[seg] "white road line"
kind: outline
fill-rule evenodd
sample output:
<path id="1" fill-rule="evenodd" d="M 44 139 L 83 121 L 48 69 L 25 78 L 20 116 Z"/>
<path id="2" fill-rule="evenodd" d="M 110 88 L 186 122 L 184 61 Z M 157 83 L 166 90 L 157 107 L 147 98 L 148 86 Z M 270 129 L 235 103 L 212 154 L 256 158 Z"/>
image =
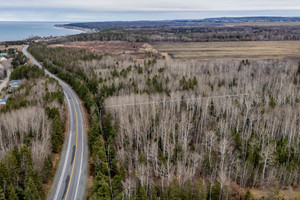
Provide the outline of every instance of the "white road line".
<path id="1" fill-rule="evenodd" d="M 68 106 L 70 111 L 70 116 L 72 116 L 71 102 L 70 101 L 67 95 L 67 92 L 70 96 L 70 98 L 73 98 L 76 102 L 76 103 L 79 107 L 80 114 L 80 118 L 81 122 L 83 122 L 83 119 L 81 111 L 79 102 L 75 93 L 70 89 L 68 85 L 52 74 L 48 71 L 49 70 L 44 69 L 47 75 L 51 77 L 56 79 L 64 89 L 64 93 L 66 98 L 68 102 Z M 59 180 L 58 187 L 56 188 L 56 192 L 54 198 L 55 199 L 57 199 L 60 191 L 63 180 L 65 174 L 67 163 L 68 157 L 69 159 L 71 141 L 72 135 L 73 124 L 71 118 L 70 119 L 70 129 L 69 140 L 67 150 L 66 158 L 64 164 L 62 173 Z M 82 143 L 82 147 L 80 165 L 79 173 L 77 182 L 76 186 L 75 199 L 76 200 L 80 181 L 81 177 L 83 162 L 84 141 L 84 130 L 83 123 L 82 123 L 81 130 L 82 135 L 81 133 L 82 140 L 81 138 Z M 36 61 L 31 55 L 26 52 L 26 54 L 24 51 L 28 51 L 27 50 L 28 47 L 23 48 L 23 52 L 23 53 L 29 57 L 33 62 L 35 64 L 41 68 L 42 68 L 41 64 Z"/>
<path id="2" fill-rule="evenodd" d="M 82 140 L 81 138 L 82 144 L 81 148 L 82 148 L 81 154 L 80 167 L 78 176 L 78 180 L 77 181 L 75 193 L 74 200 L 76 200 L 79 186 L 81 176 L 83 160 L 83 150 L 84 146 L 83 139 L 83 125 L 82 123 L 81 129 L 81 134 Z M 78 106 L 79 107 L 79 111 L 77 114 L 78 116 L 78 114 L 80 111 L 80 118 L 81 122 L 83 122 L 83 119 L 81 113 L 81 109 L 79 105 L 80 105 L 76 96 L 76 94 L 66 86 L 66 88 L 75 101 L 75 102 Z"/>
<path id="3" fill-rule="evenodd" d="M 82 132 L 81 136 L 82 138 L 81 142 L 82 140 L 82 145 L 81 149 L 82 147 L 81 155 L 80 166 L 78 178 L 77 183 L 76 190 L 74 198 L 76 200 L 77 198 L 78 189 L 80 181 L 82 168 L 83 160 L 84 142 L 83 144 L 83 140 L 84 138 L 83 131 L 83 122 L 81 128 L 81 134 Z M 82 116 L 80 113 L 80 117 L 82 123 L 83 121 Z M 77 105 L 79 105 L 77 101 L 77 97 L 76 99 Z M 79 107 L 80 111 L 81 113 L 81 110 Z"/>
<path id="4" fill-rule="evenodd" d="M 71 124 L 73 124 L 71 118 L 70 119 L 70 130 L 68 146 L 67 151 L 66 158 L 64 163 L 62 175 L 60 177 L 59 183 L 57 188 L 56 191 L 54 199 L 57 199 L 59 194 L 64 176 L 66 170 L 67 162 L 69 155 L 71 142 L 72 134 L 73 125 Z M 70 116 L 72 116 L 71 113 L 72 112 L 71 109 L 71 104 L 67 95 L 66 94 L 65 90 L 64 93 L 68 102 L 68 104 L 70 112 Z"/>

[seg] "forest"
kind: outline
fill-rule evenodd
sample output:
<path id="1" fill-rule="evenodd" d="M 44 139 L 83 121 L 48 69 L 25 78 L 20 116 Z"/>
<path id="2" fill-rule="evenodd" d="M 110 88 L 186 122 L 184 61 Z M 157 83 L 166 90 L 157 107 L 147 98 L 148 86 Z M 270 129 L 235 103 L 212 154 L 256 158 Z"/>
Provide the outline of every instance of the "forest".
<path id="1" fill-rule="evenodd" d="M 82 28 L 95 30 L 91 33 L 85 33 L 47 40 L 48 43 L 61 43 L 79 41 L 117 41 L 140 42 L 215 42 L 238 41 L 288 41 L 299 40 L 300 27 L 299 24 L 299 18 L 271 18 L 266 17 L 246 18 L 221 18 L 198 20 L 156 21 L 115 22 L 101 22 L 75 23 L 62 25 L 62 27 L 71 28 Z"/>
<path id="2" fill-rule="evenodd" d="M 172 20 L 150 21 L 128 21 L 96 22 L 83 22 L 66 24 L 60 25 L 55 26 L 61 27 L 65 27 L 69 28 L 76 27 L 92 29 L 95 29 L 100 31 L 104 30 L 119 29 L 143 30 L 150 29 L 162 30 L 181 27 L 206 27 L 221 26 L 225 26 L 231 23 L 245 23 L 243 24 L 252 23 L 263 23 L 261 22 L 270 23 L 295 23 L 300 21 L 300 17 L 223 17 L 219 18 L 210 18 L 200 19 Z"/>
<path id="3" fill-rule="evenodd" d="M 185 61 L 160 59 L 150 54 L 146 58 L 137 60 L 125 55 L 120 56 L 98 55 L 88 51 L 61 47 L 49 48 L 45 43 L 37 43 L 30 46 L 29 51 L 50 71 L 73 86 L 84 102 L 89 112 L 90 129 L 89 134 L 89 147 L 92 157 L 90 172 L 94 179 L 88 194 L 88 199 L 253 199 L 250 188 L 263 188 L 272 192 L 272 188 L 297 187 L 300 183 L 300 63 L 296 59 L 246 60 L 221 60 L 205 61 L 195 60 Z M 267 198 L 282 198 L 279 193 L 271 192 Z"/>
<path id="4" fill-rule="evenodd" d="M 47 184 L 50 184 L 54 174 L 54 166 L 53 159 L 55 153 L 58 153 L 63 142 L 64 136 L 64 123 L 65 119 L 64 96 L 62 89 L 56 80 L 45 75 L 44 71 L 36 66 L 20 65 L 14 65 L 14 70 L 11 75 L 11 79 L 17 79 L 22 80 L 22 85 L 17 89 L 13 91 L 7 101 L 6 105 L 0 109 L 0 199 L 18 200 L 19 199 L 30 200 L 34 199 L 41 200 L 46 198 L 48 190 Z"/>

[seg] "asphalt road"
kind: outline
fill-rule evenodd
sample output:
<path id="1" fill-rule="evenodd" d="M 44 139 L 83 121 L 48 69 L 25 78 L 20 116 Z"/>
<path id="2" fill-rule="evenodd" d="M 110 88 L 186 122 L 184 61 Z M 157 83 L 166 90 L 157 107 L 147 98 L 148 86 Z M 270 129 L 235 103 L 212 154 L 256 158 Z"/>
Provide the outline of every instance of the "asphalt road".
<path id="1" fill-rule="evenodd" d="M 7 86 L 7 84 L 9 81 L 9 80 L 11 73 L 8 69 L 7 71 L 7 76 L 0 85 L 0 92 L 1 92 L 3 88 Z"/>
<path id="2" fill-rule="evenodd" d="M 56 174 L 50 193 L 48 197 L 49 200 L 72 200 L 83 199 L 85 195 L 85 191 L 87 178 L 88 168 L 88 152 L 87 139 L 85 131 L 83 116 L 80 106 L 80 100 L 76 94 L 71 87 L 61 80 L 46 70 L 45 69 L 45 73 L 54 78 L 58 80 L 62 87 L 65 95 L 65 100 L 69 107 L 70 121 L 69 128 L 70 132 L 66 136 L 62 151 L 60 160 L 59 165 L 57 169 Z M 28 46 L 25 46 L 22 51 L 31 61 L 34 64 L 42 68 L 42 67 L 27 51 Z"/>

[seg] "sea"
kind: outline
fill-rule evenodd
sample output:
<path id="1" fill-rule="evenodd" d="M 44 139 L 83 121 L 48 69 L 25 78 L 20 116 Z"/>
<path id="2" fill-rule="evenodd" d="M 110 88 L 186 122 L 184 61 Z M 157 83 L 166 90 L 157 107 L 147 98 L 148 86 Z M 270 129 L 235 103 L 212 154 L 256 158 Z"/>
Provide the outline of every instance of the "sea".
<path id="1" fill-rule="evenodd" d="M 61 36 L 77 34 L 82 33 L 83 31 L 71 29 L 66 29 L 61 27 L 57 27 L 54 25 L 59 24 L 66 24 L 71 22 L 14 22 L 0 21 L 0 42 L 3 41 L 12 41 L 21 40 L 36 36 L 42 37 L 57 36 Z"/>

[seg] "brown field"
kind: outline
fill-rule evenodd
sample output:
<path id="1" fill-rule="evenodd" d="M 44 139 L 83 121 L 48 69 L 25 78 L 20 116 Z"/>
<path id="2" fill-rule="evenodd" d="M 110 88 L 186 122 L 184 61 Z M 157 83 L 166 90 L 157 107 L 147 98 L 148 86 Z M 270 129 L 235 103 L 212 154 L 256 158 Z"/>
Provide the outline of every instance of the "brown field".
<path id="1" fill-rule="evenodd" d="M 17 48 L 18 51 L 22 51 L 23 45 L 11 45 L 7 47 L 3 46 L 5 45 L 0 45 L 0 50 L 3 50 L 11 48 Z"/>
<path id="2" fill-rule="evenodd" d="M 99 41 L 87 41 L 85 42 L 71 42 L 63 44 L 60 44 L 50 45 L 50 47 L 65 47 L 79 49 L 86 49 L 90 51 L 100 55 L 104 54 L 115 55 L 119 55 L 126 54 L 131 56 L 135 58 L 140 58 L 140 59 L 144 57 L 146 52 L 150 52 L 154 51 L 153 53 L 157 53 L 152 48 L 150 44 L 144 43 L 125 42 L 123 41 L 109 41 L 105 42 Z"/>
<path id="3" fill-rule="evenodd" d="M 222 59 L 226 58 L 231 59 L 269 59 L 296 58 L 300 58 L 300 41 L 256 41 L 254 42 L 202 42 L 180 43 L 159 43 L 153 44 L 153 47 L 161 53 L 168 53 L 172 57 L 176 59 L 198 59 L 203 60 Z"/>
<path id="4" fill-rule="evenodd" d="M 300 198 L 300 188 L 295 188 L 287 187 L 289 188 L 281 189 L 265 189 L 267 190 L 261 189 L 250 189 L 252 196 L 253 194 L 253 199 L 260 199 L 268 197 L 274 197 L 270 199 L 284 199 L 288 200 L 292 199 L 295 200 L 299 200 Z"/>

